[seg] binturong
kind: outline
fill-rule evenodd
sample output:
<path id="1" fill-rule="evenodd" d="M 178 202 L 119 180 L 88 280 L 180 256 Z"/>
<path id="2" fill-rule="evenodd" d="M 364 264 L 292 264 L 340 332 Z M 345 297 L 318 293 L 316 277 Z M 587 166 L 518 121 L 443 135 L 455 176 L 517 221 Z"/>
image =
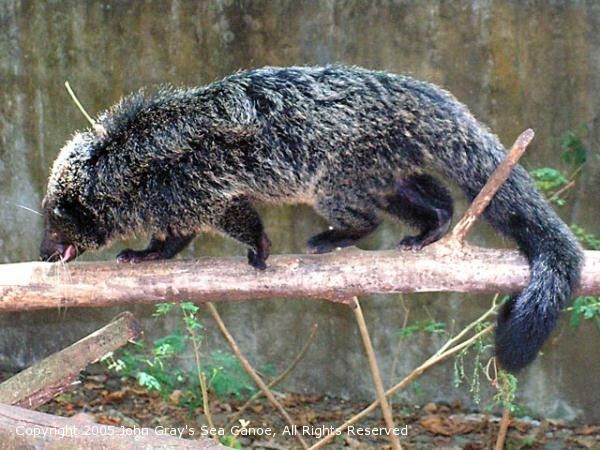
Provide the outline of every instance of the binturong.
<path id="1" fill-rule="evenodd" d="M 172 258 L 199 233 L 210 228 L 247 245 L 249 264 L 264 270 L 271 245 L 253 203 L 308 203 L 332 225 L 308 241 L 309 252 L 321 253 L 356 243 L 379 226 L 382 213 L 406 222 L 418 231 L 414 236 L 403 237 L 398 247 L 417 250 L 443 237 L 450 225 L 454 207 L 448 189 L 431 171 L 457 183 L 471 201 L 507 153 L 497 138 L 472 116 L 468 109 L 449 93 L 433 85 L 405 76 L 344 66 L 267 68 L 239 72 L 201 88 L 179 89 L 166 88 L 150 96 L 141 92 L 126 97 L 97 118 L 97 128 L 77 133 L 62 149 L 51 171 L 43 206 L 46 227 L 41 249 L 41 259 L 69 261 L 84 252 L 132 234 L 143 233 L 152 236 L 146 250 L 123 250 L 116 258 L 124 263 Z M 487 207 L 485 217 L 498 232 L 514 239 L 531 265 L 531 279 L 525 290 L 505 304 L 499 316 L 496 337 L 496 353 L 502 367 L 515 372 L 533 361 L 571 295 L 579 277 L 583 255 L 573 235 L 536 190 L 527 172 L 518 165 Z"/>

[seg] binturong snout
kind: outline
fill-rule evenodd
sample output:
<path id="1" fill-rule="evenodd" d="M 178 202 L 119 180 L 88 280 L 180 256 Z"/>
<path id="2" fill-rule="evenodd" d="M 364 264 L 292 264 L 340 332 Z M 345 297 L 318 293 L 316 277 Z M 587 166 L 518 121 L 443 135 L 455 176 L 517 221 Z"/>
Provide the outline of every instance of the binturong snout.
<path id="1" fill-rule="evenodd" d="M 64 241 L 57 233 L 45 231 L 43 239 L 40 248 L 40 258 L 42 261 L 55 262 L 59 261 L 65 263 L 74 259 L 85 251 L 74 244 Z"/>

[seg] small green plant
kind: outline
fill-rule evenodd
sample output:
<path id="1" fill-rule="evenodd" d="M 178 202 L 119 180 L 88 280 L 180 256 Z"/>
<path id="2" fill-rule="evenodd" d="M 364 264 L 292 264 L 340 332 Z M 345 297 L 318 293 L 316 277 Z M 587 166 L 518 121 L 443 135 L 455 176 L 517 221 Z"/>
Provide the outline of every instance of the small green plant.
<path id="1" fill-rule="evenodd" d="M 583 296 L 575 299 L 572 306 L 569 308 L 572 312 L 569 323 L 572 328 L 577 328 L 582 322 L 582 320 L 590 320 L 600 327 L 600 297 L 594 296 Z"/>
<path id="2" fill-rule="evenodd" d="M 588 149 L 579 135 L 581 133 L 587 131 L 587 126 L 583 125 L 579 130 L 568 130 L 563 134 L 560 145 L 562 150 L 561 159 L 566 163 L 573 167 L 580 167 L 587 162 Z"/>
<path id="3" fill-rule="evenodd" d="M 480 404 L 481 400 L 481 374 L 485 372 L 486 367 L 483 363 L 489 350 L 493 347 L 490 341 L 489 335 L 478 338 L 472 345 L 461 350 L 454 359 L 454 384 L 456 388 L 465 383 L 469 382 L 469 391 L 473 400 L 476 404 Z M 478 324 L 475 328 L 475 332 L 479 332 L 492 325 L 487 320 Z M 468 376 L 465 361 L 468 356 L 473 365 Z"/>
<path id="4" fill-rule="evenodd" d="M 576 328 L 580 326 L 584 320 L 592 321 L 600 328 L 600 296 L 582 296 L 575 299 L 571 307 L 566 309 L 571 311 L 570 324 L 571 328 Z M 600 239 L 594 235 L 585 231 L 582 227 L 572 224 L 571 228 L 574 233 L 583 246 L 592 250 L 600 250 Z"/>
<path id="5" fill-rule="evenodd" d="M 565 193 L 575 185 L 576 178 L 588 160 L 588 155 L 590 151 L 579 135 L 588 128 L 584 125 L 578 131 L 570 130 L 564 133 L 561 140 L 561 159 L 572 168 L 572 173 L 568 176 L 554 168 L 540 168 L 531 172 L 539 189 L 547 196 L 549 201 L 553 202 L 560 206 L 566 205 Z M 571 311 L 570 324 L 573 328 L 578 327 L 585 319 L 595 323 L 600 327 L 600 297 L 586 296 L 576 298 L 571 307 L 566 309 Z M 582 227 L 576 224 L 571 224 L 571 229 L 584 248 L 595 250 L 600 250 L 600 238 L 588 232 Z M 596 153 L 596 158 L 600 160 L 600 153 Z"/>
<path id="6" fill-rule="evenodd" d="M 567 174 L 555 168 L 546 167 L 533 170 L 530 173 L 534 179 L 539 190 L 543 192 L 547 197 L 549 202 L 562 206 L 566 205 L 566 195 L 570 189 L 574 187 L 578 176 L 587 161 L 588 149 L 577 131 L 569 130 L 563 134 L 560 145 L 562 150 L 561 159 L 570 167 L 571 173 Z"/>
<path id="7" fill-rule="evenodd" d="M 205 327 L 198 317 L 199 309 L 197 305 L 187 302 L 179 304 L 160 304 L 155 307 L 154 317 L 158 319 L 178 312 L 179 325 L 171 334 L 155 340 L 150 344 L 143 342 L 137 342 L 116 353 L 112 353 L 103 358 L 109 369 L 125 377 L 135 378 L 139 384 L 149 391 L 158 391 L 163 398 L 167 399 L 176 391 L 179 404 L 187 407 L 192 411 L 203 405 L 203 399 L 201 385 L 203 376 L 206 381 L 206 390 L 221 398 L 232 396 L 243 397 L 253 394 L 256 390 L 250 378 L 243 369 L 235 355 L 219 350 L 200 355 L 201 345 L 204 339 Z M 197 366 L 193 369 L 184 369 L 181 360 L 190 358 L 188 350 L 191 344 Z"/>
<path id="8" fill-rule="evenodd" d="M 243 448 L 236 436 L 230 434 L 223 436 L 219 439 L 220 443 L 227 447 L 232 448 L 238 450 L 242 450 Z"/>
<path id="9" fill-rule="evenodd" d="M 204 361 L 204 366 L 208 367 L 205 372 L 208 380 L 208 389 L 220 398 L 224 398 L 232 396 L 240 398 L 252 395 L 257 391 L 252 380 L 244 370 L 236 356 L 233 353 L 216 350 L 205 356 Z M 262 367 L 261 372 L 272 373 L 272 369 Z"/>
<path id="10" fill-rule="evenodd" d="M 512 413 L 514 414 L 519 412 L 519 407 L 515 402 L 515 400 L 518 388 L 518 379 L 512 374 L 503 370 L 499 370 L 495 382 L 497 391 L 493 398 L 494 403 L 508 409 Z"/>
<path id="11" fill-rule="evenodd" d="M 564 186 L 568 183 L 568 178 L 562 173 L 558 170 L 553 168 L 545 167 L 543 168 L 535 169 L 530 172 L 534 179 L 535 179 L 537 188 L 543 192 L 551 192 L 552 190 L 560 188 Z"/>

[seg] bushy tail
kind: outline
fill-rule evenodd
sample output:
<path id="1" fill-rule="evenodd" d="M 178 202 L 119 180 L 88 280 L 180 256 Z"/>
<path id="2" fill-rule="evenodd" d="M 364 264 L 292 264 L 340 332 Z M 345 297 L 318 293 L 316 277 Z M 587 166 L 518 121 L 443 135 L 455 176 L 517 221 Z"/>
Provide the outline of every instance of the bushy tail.
<path id="1" fill-rule="evenodd" d="M 582 251 L 571 232 L 537 191 L 528 173 L 518 165 L 487 208 L 484 214 L 488 221 L 502 233 L 514 239 L 530 263 L 531 280 L 523 292 L 504 305 L 499 315 L 496 333 L 496 354 L 502 367 L 510 371 L 519 370 L 534 360 L 543 344 L 556 324 L 560 311 L 570 298 L 579 277 L 582 261 Z M 477 123 L 471 116 L 461 123 L 464 133 L 448 137 L 450 142 L 437 143 L 440 159 L 434 162 L 437 168 L 459 184 L 470 199 L 474 198 L 506 154 L 498 139 Z"/>

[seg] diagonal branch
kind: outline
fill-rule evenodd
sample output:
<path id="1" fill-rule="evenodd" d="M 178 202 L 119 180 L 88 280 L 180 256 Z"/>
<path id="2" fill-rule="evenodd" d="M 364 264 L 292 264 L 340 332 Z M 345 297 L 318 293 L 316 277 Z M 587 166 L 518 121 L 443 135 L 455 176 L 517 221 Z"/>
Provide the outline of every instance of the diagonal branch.
<path id="1" fill-rule="evenodd" d="M 449 241 L 453 240 L 462 243 L 470 230 L 478 218 L 483 212 L 499 189 L 509 176 L 514 166 L 516 165 L 528 146 L 535 134 L 532 129 L 528 129 L 519 135 L 506 157 L 495 170 L 479 193 L 475 198 L 461 219 L 454 228 L 448 238 Z"/>
<path id="2" fill-rule="evenodd" d="M 142 333 L 141 325 L 130 312 L 123 312 L 107 325 L 66 348 L 46 358 L 32 366 L 22 371 L 0 384 L 0 402 L 33 409 L 49 401 L 70 388 L 80 373 L 88 365 L 98 360 L 108 353 L 138 338 Z"/>
<path id="3" fill-rule="evenodd" d="M 488 333 L 493 329 L 492 324 L 484 329 L 477 333 L 467 340 L 448 349 L 435 358 L 430 358 L 414 370 L 402 380 L 385 392 L 385 396 L 389 397 L 405 387 L 415 379 L 432 367 L 452 355 L 469 346 L 482 336 Z M 319 441 L 309 448 L 309 450 L 315 450 L 323 446 L 332 441 L 335 437 L 343 432 L 350 426 L 356 423 L 374 411 L 380 404 L 378 399 L 360 412 L 345 422 Z"/>
<path id="4" fill-rule="evenodd" d="M 303 357 L 315 338 L 318 328 L 318 324 L 314 323 L 308 338 L 303 347 L 286 369 L 267 384 L 267 388 L 271 389 L 280 383 L 291 373 L 298 363 Z M 255 400 L 262 394 L 264 395 L 263 391 L 259 390 L 246 401 L 233 415 L 229 417 L 229 420 L 225 428 L 228 429 L 236 422 L 241 415 L 250 405 Z"/>
<path id="5" fill-rule="evenodd" d="M 229 332 L 217 310 L 213 304 L 209 302 L 206 306 L 211 314 L 221 332 L 227 341 L 235 355 L 239 360 L 243 367 L 260 389 L 282 416 L 293 430 L 295 427 L 294 423 L 289 415 L 280 402 L 275 399 L 274 395 L 240 351 L 235 341 Z M 300 434 L 296 434 L 296 437 L 304 449 L 308 449 L 308 446 Z"/>

